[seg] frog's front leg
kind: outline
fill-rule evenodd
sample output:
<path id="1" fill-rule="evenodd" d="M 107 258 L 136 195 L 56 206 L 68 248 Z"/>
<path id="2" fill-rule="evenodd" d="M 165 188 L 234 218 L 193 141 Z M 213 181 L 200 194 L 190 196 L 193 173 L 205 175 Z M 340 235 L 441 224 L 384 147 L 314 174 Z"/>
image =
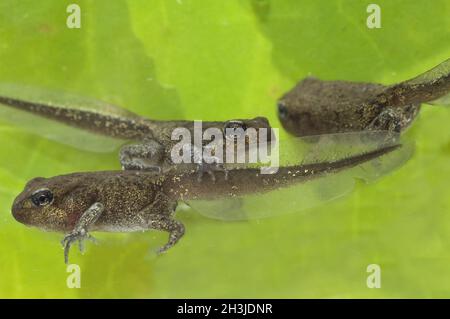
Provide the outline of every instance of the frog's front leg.
<path id="1" fill-rule="evenodd" d="M 119 159 L 123 169 L 126 170 L 148 170 L 155 171 L 161 173 L 165 151 L 164 147 L 157 141 L 153 139 L 146 139 L 139 143 L 135 144 L 126 145 L 121 148 L 119 156 Z"/>
<path id="2" fill-rule="evenodd" d="M 201 182 L 205 173 L 209 175 L 212 181 L 215 182 L 216 180 L 215 172 L 223 172 L 224 180 L 228 180 L 228 170 L 223 163 L 223 159 L 211 154 L 215 153 L 214 146 L 207 146 L 199 148 L 192 144 L 193 154 L 193 161 L 195 162 L 197 173 L 197 181 Z M 196 160 L 196 158 L 200 158 L 202 160 Z"/>
<path id="3" fill-rule="evenodd" d="M 215 172 L 223 172 L 224 176 L 224 180 L 228 180 L 228 171 L 224 164 L 222 164 L 217 162 L 209 163 L 203 162 L 198 164 L 197 165 L 197 182 L 201 182 L 203 178 L 203 176 L 206 172 L 210 177 L 213 182 L 215 182 L 216 181 Z"/>
<path id="4" fill-rule="evenodd" d="M 68 264 L 68 260 L 69 252 L 71 246 L 74 242 L 79 241 L 80 246 L 79 246 L 82 251 L 82 241 L 87 239 L 91 240 L 95 240 L 88 232 L 88 227 L 95 223 L 100 216 L 104 210 L 104 204 L 97 202 L 92 205 L 82 214 L 80 218 L 77 222 L 73 230 L 68 234 L 67 234 L 61 242 L 64 248 L 64 255 L 65 263 Z"/>
<path id="5" fill-rule="evenodd" d="M 403 111 L 399 108 L 389 108 L 389 107 L 384 110 L 366 127 L 370 130 L 386 130 L 392 132 L 400 132 L 404 127 L 407 120 Z"/>

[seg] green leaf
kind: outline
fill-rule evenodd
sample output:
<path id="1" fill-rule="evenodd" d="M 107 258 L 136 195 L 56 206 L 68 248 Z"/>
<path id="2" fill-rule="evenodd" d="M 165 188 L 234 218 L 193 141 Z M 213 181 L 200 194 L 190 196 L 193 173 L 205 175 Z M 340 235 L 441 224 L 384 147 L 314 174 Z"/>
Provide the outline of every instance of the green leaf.
<path id="1" fill-rule="evenodd" d="M 450 118 L 449 109 L 426 105 L 408 135 L 417 140 L 416 154 L 404 167 L 374 184 L 359 186 L 349 197 L 304 212 L 260 221 L 230 223 L 208 220 L 186 210 L 178 214 L 188 230 L 180 244 L 160 258 L 150 253 L 166 240 L 166 235 L 154 232 L 134 234 L 98 234 L 100 245 L 89 245 L 84 256 L 72 250 L 71 261 L 81 266 L 81 289 L 69 289 L 66 285 L 67 274 L 59 241 L 62 235 L 24 227 L 13 219 L 10 213 L 11 203 L 29 179 L 38 176 L 51 176 L 77 171 L 118 169 L 117 154 L 88 153 L 29 134 L 8 123 L 0 123 L 0 297 L 151 297 L 446 297 L 450 292 L 450 274 L 448 270 L 450 231 L 450 134 L 447 129 Z M 275 109 L 276 99 L 309 73 L 321 78 L 393 83 L 416 75 L 450 57 L 450 5 L 448 1 L 377 1 L 381 8 L 382 29 L 367 29 L 366 24 L 368 1 L 237 0 L 233 1 L 169 0 L 22 1 L 3 0 L 0 5 L 0 82 L 13 82 L 69 91 L 114 103 L 145 116 L 161 119 L 188 119 L 219 120 L 241 117 L 267 116 L 274 127 L 279 127 Z M 81 5 L 82 29 L 68 29 L 66 7 L 73 2 Z M 366 285 L 368 264 L 380 264 L 382 272 L 382 289 L 369 289 Z"/>

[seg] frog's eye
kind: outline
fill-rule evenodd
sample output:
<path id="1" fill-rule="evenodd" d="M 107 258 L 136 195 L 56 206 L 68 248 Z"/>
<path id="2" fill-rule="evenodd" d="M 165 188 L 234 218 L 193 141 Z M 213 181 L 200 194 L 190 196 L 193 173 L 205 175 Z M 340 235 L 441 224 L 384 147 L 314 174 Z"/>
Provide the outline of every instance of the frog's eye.
<path id="1" fill-rule="evenodd" d="M 35 206 L 39 207 L 48 205 L 52 203 L 53 201 L 53 193 L 48 189 L 40 189 L 36 191 L 31 195 L 31 200 Z"/>
<path id="2" fill-rule="evenodd" d="M 278 114 L 280 119 L 284 119 L 287 118 L 288 114 L 288 111 L 286 106 L 284 102 L 280 101 L 279 103 L 278 101 Z"/>
<path id="3" fill-rule="evenodd" d="M 247 125 L 242 121 L 238 120 L 230 120 L 225 123 L 224 129 L 237 129 L 241 128 L 245 131 L 247 129 Z"/>
<path id="4" fill-rule="evenodd" d="M 224 129 L 225 137 L 228 139 L 232 139 L 238 137 L 240 133 L 244 134 L 247 129 L 247 125 L 242 121 L 238 120 L 230 120 L 225 124 Z"/>

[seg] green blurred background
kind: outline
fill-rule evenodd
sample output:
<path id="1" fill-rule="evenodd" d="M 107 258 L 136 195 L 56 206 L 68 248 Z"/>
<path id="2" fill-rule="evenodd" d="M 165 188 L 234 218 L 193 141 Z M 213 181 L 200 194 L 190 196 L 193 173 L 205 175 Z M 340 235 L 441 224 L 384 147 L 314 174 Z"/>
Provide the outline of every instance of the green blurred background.
<path id="1" fill-rule="evenodd" d="M 82 289 L 67 289 L 66 271 L 59 242 L 62 235 L 24 227 L 13 219 L 10 213 L 11 203 L 27 181 L 36 176 L 50 176 L 77 171 L 119 169 L 115 154 L 87 153 L 25 132 L 3 121 L 0 130 L 0 297 L 137 297 L 141 298 L 198 297 L 450 297 L 450 134 L 448 128 L 450 109 L 425 105 L 419 118 L 407 134 L 417 141 L 417 152 L 406 165 L 373 185 L 361 185 L 349 196 L 303 213 L 256 221 L 229 223 L 206 219 L 190 211 L 181 212 L 177 217 L 186 224 L 187 233 L 181 242 L 164 256 L 155 257 L 148 253 L 166 241 L 166 234 L 154 232 L 130 234 L 95 234 L 102 244 L 90 245 L 84 256 L 72 249 L 71 260 L 82 268 Z M 95 0 L 89 1 L 33 0 L 1 0 L 0 5 L 0 81 L 40 86 L 69 91 L 114 103 L 146 116 L 161 119 L 177 118 L 215 120 L 263 115 L 268 117 L 274 127 L 279 127 L 275 109 L 276 99 L 309 73 L 324 79 L 342 79 L 393 83 L 416 75 L 450 57 L 450 4 L 449 0 L 375 1 L 381 6 L 382 29 L 369 29 L 365 26 L 367 1 L 324 0 L 320 1 L 276 0 L 232 1 L 168 0 Z M 366 285 L 366 266 L 373 263 L 381 265 L 382 289 L 369 289 Z M 68 29 L 66 8 L 72 2 L 81 6 L 82 29 Z"/>

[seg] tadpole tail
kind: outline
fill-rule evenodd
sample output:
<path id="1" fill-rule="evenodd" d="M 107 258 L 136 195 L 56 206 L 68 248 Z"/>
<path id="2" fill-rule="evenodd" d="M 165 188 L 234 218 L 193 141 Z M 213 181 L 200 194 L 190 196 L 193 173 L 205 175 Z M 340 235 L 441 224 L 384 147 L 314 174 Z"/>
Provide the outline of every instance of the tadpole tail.
<path id="1" fill-rule="evenodd" d="M 314 179 L 319 178 L 325 175 L 337 173 L 354 167 L 385 155 L 401 147 L 401 144 L 396 144 L 383 147 L 363 153 L 342 158 L 334 161 L 323 161 L 315 163 L 283 167 L 279 167 L 278 172 L 274 174 L 259 174 L 259 177 L 264 181 L 257 187 L 261 187 L 263 191 L 272 190 L 276 188 Z M 248 176 L 247 182 L 251 185 L 256 185 L 260 184 L 256 180 L 254 181 L 251 179 L 259 179 Z M 233 174 L 238 175 L 239 171 L 234 172 L 232 171 L 228 173 L 233 179 Z"/>
<path id="2" fill-rule="evenodd" d="M 379 99 L 381 103 L 390 106 L 401 106 L 431 102 L 450 94 L 450 59 L 447 60 L 428 71 L 412 79 L 390 86 L 380 95 Z"/>
<path id="3" fill-rule="evenodd" d="M 124 139 L 139 139 L 152 134 L 148 121 L 139 117 L 134 118 L 112 114 L 105 114 L 94 110 L 82 109 L 78 109 L 65 107 L 43 103 L 38 103 L 4 96 L 0 96 L 0 104 L 2 104 L 49 119 L 54 120 L 67 125 L 110 137 Z"/>
<path id="4" fill-rule="evenodd" d="M 317 163 L 279 167 L 277 172 L 273 174 L 261 174 L 260 168 L 253 168 L 235 169 L 227 171 L 227 179 L 223 180 L 221 175 L 216 181 L 208 178 L 203 179 L 200 183 L 190 174 L 184 174 L 168 179 L 168 187 L 175 198 L 184 200 L 207 199 L 212 199 L 241 196 L 247 194 L 262 193 L 305 182 L 343 171 L 357 166 L 392 152 L 401 147 L 401 143 L 378 148 L 374 150 L 347 157 L 332 161 L 322 161 Z"/>

